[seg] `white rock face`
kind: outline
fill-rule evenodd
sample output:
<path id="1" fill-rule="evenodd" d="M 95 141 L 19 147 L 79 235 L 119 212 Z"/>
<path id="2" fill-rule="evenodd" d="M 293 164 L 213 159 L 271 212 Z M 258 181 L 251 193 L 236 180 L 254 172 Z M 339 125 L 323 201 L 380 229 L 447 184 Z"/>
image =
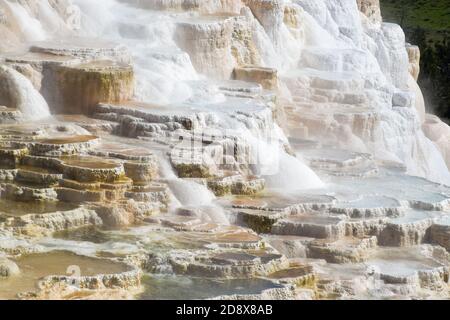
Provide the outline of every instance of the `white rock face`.
<path id="1" fill-rule="evenodd" d="M 441 154 L 435 151 L 435 147 L 423 134 L 420 127 L 424 113 L 423 96 L 409 73 L 410 64 L 403 31 L 398 25 L 383 23 L 378 19 L 366 19 L 358 10 L 357 2 L 351 0 L 329 1 L 315 1 L 303 0 L 294 2 L 304 9 L 304 19 L 299 19 L 308 25 L 305 30 L 316 29 L 316 35 L 311 39 L 306 32 L 298 71 L 292 71 L 286 75 L 288 85 L 295 100 L 303 102 L 297 109 L 299 119 L 308 129 L 311 136 L 315 135 L 350 149 L 370 152 L 380 159 L 388 159 L 406 164 L 409 173 L 448 183 L 450 178 Z M 350 94 L 342 96 L 344 86 Z M 360 9 L 366 6 L 358 2 Z M 433 157 L 425 157 L 431 151 Z"/>
<path id="2" fill-rule="evenodd" d="M 106 297 L 105 288 L 131 290 L 127 296 L 134 294 L 142 272 L 170 274 L 144 279 L 137 298 L 148 299 L 169 295 L 177 298 L 270 299 L 357 298 L 448 298 L 450 205 L 450 128 L 436 117 L 425 114 L 425 102 L 417 81 L 420 53 L 406 42 L 400 26 L 381 22 L 379 0 L 0 0 L 0 32 L 4 39 L 0 47 L 0 271 L 0 298 L 15 294 L 25 279 L 53 274 L 45 279 L 42 292 L 21 294 L 19 298 L 83 298 Z M 67 253 L 100 257 L 86 261 L 86 269 L 109 269 L 112 274 L 76 277 L 90 293 L 67 291 L 62 281 L 77 280 L 65 275 L 62 263 L 83 267 L 83 259 Z M 59 114 L 44 120 L 49 111 L 39 89 L 54 108 L 51 94 L 74 98 L 73 114 Z M 117 93 L 124 86 L 129 89 L 122 99 L 97 98 L 85 109 L 76 103 L 102 91 Z M 28 253 L 65 251 L 52 258 L 46 255 L 36 261 L 37 275 L 22 260 Z M 109 77 L 117 74 L 127 85 L 114 83 Z M 117 259 L 131 265 L 112 270 Z"/>
<path id="3" fill-rule="evenodd" d="M 212 78 L 228 79 L 233 71 L 234 65 L 234 61 L 231 51 L 232 20 L 225 20 L 209 23 L 198 23 L 194 22 L 178 23 L 175 35 L 175 39 L 182 50 L 187 52 L 191 58 L 193 64 L 197 71 Z"/>
<path id="4" fill-rule="evenodd" d="M 343 148 L 371 153 L 378 159 L 405 163 L 408 173 L 450 184 L 450 177 L 443 157 L 432 142 L 422 133 L 421 124 L 424 120 L 424 105 L 421 91 L 410 76 L 417 77 L 418 53 L 414 48 L 406 45 L 404 33 L 398 25 L 382 23 L 378 0 L 182 0 L 127 1 L 107 0 L 97 3 L 85 0 L 63 1 L 11 1 L 1 0 L 2 11 L 1 28 L 18 37 L 15 41 L 32 41 L 60 37 L 77 30 L 75 21 L 81 21 L 80 36 L 101 37 L 116 40 L 128 46 L 133 55 L 137 80 L 136 99 L 164 104 L 173 103 L 187 103 L 197 105 L 223 102 L 225 97 L 213 86 L 198 85 L 198 80 L 208 78 L 228 79 L 235 66 L 255 65 L 276 68 L 280 75 L 283 98 L 296 104 L 294 111 L 298 127 L 302 127 L 308 135 L 338 145 Z"/>

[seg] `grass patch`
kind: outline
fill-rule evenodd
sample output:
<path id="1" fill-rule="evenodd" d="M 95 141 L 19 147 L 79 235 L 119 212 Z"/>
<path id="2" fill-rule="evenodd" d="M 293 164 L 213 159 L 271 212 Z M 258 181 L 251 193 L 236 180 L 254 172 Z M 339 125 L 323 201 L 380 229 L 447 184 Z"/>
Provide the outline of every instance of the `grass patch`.
<path id="1" fill-rule="evenodd" d="M 445 36 L 449 34 L 450 26 L 450 0 L 380 0 L 383 19 L 386 22 L 393 22 L 401 25 L 407 35 L 412 30 L 416 28 L 421 28 L 425 30 L 429 40 L 434 41 L 442 40 Z"/>

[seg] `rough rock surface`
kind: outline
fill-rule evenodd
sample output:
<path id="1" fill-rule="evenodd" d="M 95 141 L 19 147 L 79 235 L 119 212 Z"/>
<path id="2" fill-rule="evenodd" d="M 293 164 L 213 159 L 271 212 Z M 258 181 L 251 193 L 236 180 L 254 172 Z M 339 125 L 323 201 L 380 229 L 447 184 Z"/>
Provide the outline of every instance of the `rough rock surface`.
<path id="1" fill-rule="evenodd" d="M 410 73 L 413 77 L 415 81 L 417 81 L 419 76 L 420 70 L 420 50 L 418 46 L 407 44 L 406 48 L 407 50 L 410 64 L 409 71 Z"/>
<path id="2" fill-rule="evenodd" d="M 132 299 L 449 299 L 450 179 L 448 149 L 449 127 L 435 117 L 425 114 L 425 103 L 417 81 L 420 53 L 415 46 L 406 44 L 404 33 L 399 26 L 382 22 L 378 0 L 158 0 L 62 1 L 0 0 L 0 184 L 0 299 Z"/>
<path id="3" fill-rule="evenodd" d="M 277 71 L 274 69 L 253 67 L 251 66 L 246 67 L 234 68 L 233 75 L 234 79 L 239 80 L 245 81 L 254 82 L 261 84 L 263 88 L 269 90 L 273 90 L 278 88 L 278 78 Z"/>
<path id="4" fill-rule="evenodd" d="M 232 20 L 226 18 L 226 20 L 214 22 L 207 24 L 202 24 L 194 22 L 178 23 L 176 34 L 176 39 L 181 49 L 189 53 L 193 60 L 193 64 L 198 71 L 212 77 L 216 77 L 226 79 L 230 77 L 234 66 L 234 62 L 231 53 Z"/>
<path id="5" fill-rule="evenodd" d="M 373 22 L 377 23 L 381 23 L 382 21 L 380 2 L 379 0 L 357 0 L 358 8 L 361 12 L 365 15 Z"/>
<path id="6" fill-rule="evenodd" d="M 55 107 L 53 108 L 55 113 L 78 114 L 80 113 L 89 114 L 93 113 L 93 109 L 99 102 L 105 102 L 118 103 L 129 100 L 133 97 L 134 79 L 133 70 L 130 65 L 109 61 L 97 61 L 95 62 L 61 66 L 54 69 L 54 85 L 57 89 L 58 95 L 53 99 L 50 98 Z"/>

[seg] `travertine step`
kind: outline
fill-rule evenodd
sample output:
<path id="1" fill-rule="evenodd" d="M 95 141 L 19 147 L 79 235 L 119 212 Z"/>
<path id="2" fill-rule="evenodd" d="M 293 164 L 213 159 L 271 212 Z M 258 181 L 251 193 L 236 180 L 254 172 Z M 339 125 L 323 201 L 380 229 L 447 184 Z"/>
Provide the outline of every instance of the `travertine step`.
<path id="1" fill-rule="evenodd" d="M 121 61 L 127 63 L 131 62 L 129 50 L 124 45 L 118 44 L 100 39 L 75 37 L 73 38 L 68 38 L 50 41 L 37 42 L 32 45 L 30 49 L 31 52 L 49 54 L 56 56 L 65 56 L 79 58 L 89 60 L 98 60 L 107 59 L 117 61 Z"/>
<path id="2" fill-rule="evenodd" d="M 328 215 L 312 214 L 314 215 L 304 215 L 294 216 L 279 220 L 272 227 L 272 233 L 276 234 L 302 236 L 323 239 L 339 239 L 345 236 L 345 221 L 337 217 L 333 217 Z"/>
<path id="3" fill-rule="evenodd" d="M 405 249 L 380 248 L 370 261 L 366 263 L 371 266 L 379 273 L 380 279 L 389 284 L 417 285 L 422 288 L 427 288 L 437 290 L 447 290 L 449 279 L 448 253 L 443 251 L 442 248 L 427 246 L 418 246 Z"/>
<path id="4" fill-rule="evenodd" d="M 292 284 L 298 287 L 305 287 L 313 289 L 315 288 L 316 277 L 314 269 L 311 265 L 305 264 L 295 263 L 291 263 L 289 268 L 278 271 L 271 274 L 267 276 L 267 278 L 284 284 Z"/>
<path id="5" fill-rule="evenodd" d="M 170 262 L 175 272 L 179 273 L 206 277 L 223 278 L 246 278 L 254 276 L 264 276 L 285 268 L 289 265 L 288 261 L 282 256 L 264 249 L 258 250 L 251 250 L 241 251 L 225 250 L 216 252 L 212 254 L 211 253 L 199 251 L 195 252 L 180 252 L 170 258 Z"/>
<path id="6" fill-rule="evenodd" d="M 344 238 L 336 241 L 324 240 L 317 240 L 313 241 L 308 244 L 307 257 L 315 259 L 323 259 L 330 263 L 359 263 L 367 260 L 373 252 L 373 249 L 377 247 L 377 238 L 374 236 L 371 237 L 361 238 Z"/>
<path id="7" fill-rule="evenodd" d="M 428 236 L 431 243 L 437 244 L 447 249 L 447 251 L 450 251 L 450 225 L 448 221 L 448 217 L 446 217 L 441 220 L 436 221 L 436 222 L 430 227 Z"/>
<path id="8" fill-rule="evenodd" d="M 265 186 L 265 180 L 261 178 L 251 176 L 247 177 L 243 177 L 240 175 L 235 175 L 233 176 L 229 176 L 222 178 L 210 180 L 208 182 L 208 188 L 213 191 L 216 196 L 223 196 L 227 194 L 242 195 L 251 195 L 256 194 L 264 190 Z"/>
<path id="9" fill-rule="evenodd" d="M 78 285 L 81 290 L 96 289 L 100 287 L 107 288 L 127 288 L 138 287 L 140 282 L 140 273 L 130 265 L 110 259 L 104 258 L 96 258 L 78 255 L 64 251 L 54 251 L 47 253 L 39 253 L 23 255 L 14 261 L 21 272 L 16 277 L 12 277 L 8 282 L 0 287 L 0 298 L 5 299 L 13 299 L 17 298 L 17 294 L 24 298 L 39 298 L 38 294 L 42 294 L 41 299 L 46 299 L 45 292 L 51 292 L 51 287 L 58 287 L 58 284 L 68 287 L 73 286 L 74 283 Z M 73 275 L 66 273 L 69 266 L 76 266 L 83 271 L 81 275 L 77 274 Z M 40 287 L 47 289 L 37 294 L 37 284 L 40 279 Z M 57 291 L 53 293 L 57 296 Z M 60 263 L 64 261 L 67 263 Z"/>

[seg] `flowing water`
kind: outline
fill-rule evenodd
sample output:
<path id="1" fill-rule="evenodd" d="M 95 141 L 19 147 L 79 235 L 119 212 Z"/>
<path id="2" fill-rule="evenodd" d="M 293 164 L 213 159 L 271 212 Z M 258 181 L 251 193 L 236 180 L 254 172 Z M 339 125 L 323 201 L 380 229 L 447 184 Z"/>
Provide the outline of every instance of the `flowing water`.
<path id="1" fill-rule="evenodd" d="M 409 63 L 403 31 L 397 26 L 364 19 L 354 0 L 304 0 L 268 1 L 267 7 L 258 7 L 259 1 L 221 1 L 195 2 L 197 7 L 188 1 L 74 0 L 56 6 L 46 0 L 24 4 L 8 0 L 0 0 L 11 30 L 20 41 L 17 52 L 32 44 L 45 53 L 4 54 L 18 64 L 29 55 L 44 69 L 72 53 L 77 59 L 67 58 L 67 66 L 76 65 L 83 56 L 94 55 L 94 60 L 115 59 L 113 67 L 131 61 L 135 79 L 132 101 L 121 101 L 121 111 L 95 109 L 89 117 L 65 116 L 51 117 L 50 107 L 41 94 L 48 75 L 37 68 L 30 74 L 14 65 L 0 65 L 0 112 L 20 111 L 27 126 L 0 121 L 0 277 L 0 298 L 16 298 L 18 293 L 36 290 L 37 280 L 50 275 L 67 275 L 67 267 L 79 265 L 85 276 L 117 274 L 121 285 L 112 286 L 106 279 L 106 290 L 135 286 L 126 271 L 142 270 L 140 299 L 203 299 L 224 296 L 283 298 L 293 294 L 290 285 L 298 286 L 293 297 L 391 297 L 398 294 L 408 297 L 448 297 L 448 216 L 450 208 L 450 174 L 441 150 L 423 134 L 419 109 L 408 85 Z M 256 75 L 253 83 L 231 80 L 233 68 L 249 64 L 278 70 L 276 90 L 263 89 Z M 420 285 L 389 286 L 421 272 L 430 274 Z M 375 268 L 384 284 L 374 289 L 365 267 Z M 231 149 L 232 161 L 225 163 L 220 148 Z M 21 271 L 10 276 L 11 262 Z M 182 163 L 187 159 L 196 160 L 201 149 L 200 162 Z M 95 71 L 106 64 L 90 62 Z M 152 160 L 159 168 L 153 173 Z"/>

